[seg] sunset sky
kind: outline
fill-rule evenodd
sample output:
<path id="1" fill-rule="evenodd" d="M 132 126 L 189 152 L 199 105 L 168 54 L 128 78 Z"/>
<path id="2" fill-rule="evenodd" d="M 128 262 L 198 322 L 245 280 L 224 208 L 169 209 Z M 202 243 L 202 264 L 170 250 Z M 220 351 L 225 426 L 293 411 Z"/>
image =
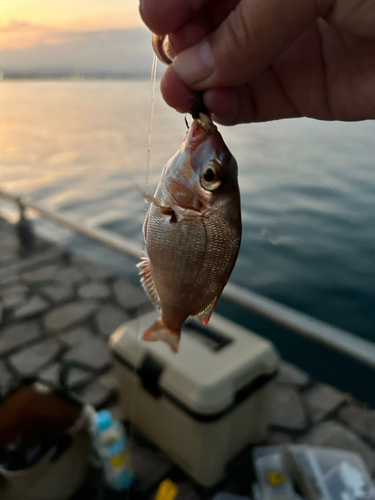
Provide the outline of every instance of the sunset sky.
<path id="1" fill-rule="evenodd" d="M 80 32 L 137 27 L 142 26 L 138 11 L 139 0 L 0 0 L 0 49 L 23 48 L 42 43 L 47 44 L 58 43 L 58 34 L 62 32 Z"/>
<path id="2" fill-rule="evenodd" d="M 77 71 L 86 74 L 116 74 L 139 75 L 148 74 L 151 66 L 152 51 L 150 41 L 150 34 L 141 21 L 138 10 L 139 0 L 0 0 L 0 72 L 23 75 L 32 75 Z"/>

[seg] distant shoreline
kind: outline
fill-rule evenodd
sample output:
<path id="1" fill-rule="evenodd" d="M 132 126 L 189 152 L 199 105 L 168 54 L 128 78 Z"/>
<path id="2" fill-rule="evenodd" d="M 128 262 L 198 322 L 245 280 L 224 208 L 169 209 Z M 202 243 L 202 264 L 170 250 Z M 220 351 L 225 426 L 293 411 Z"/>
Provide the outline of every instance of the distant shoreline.
<path id="1" fill-rule="evenodd" d="M 6 74 L 0 75 L 0 81 L 12 81 L 19 80 L 23 81 L 27 80 L 38 81 L 73 81 L 114 80 L 145 80 L 150 79 L 150 75 L 129 75 L 125 74 L 121 75 L 102 75 L 100 74 L 86 75 L 78 73 L 66 74 L 32 75 Z"/>

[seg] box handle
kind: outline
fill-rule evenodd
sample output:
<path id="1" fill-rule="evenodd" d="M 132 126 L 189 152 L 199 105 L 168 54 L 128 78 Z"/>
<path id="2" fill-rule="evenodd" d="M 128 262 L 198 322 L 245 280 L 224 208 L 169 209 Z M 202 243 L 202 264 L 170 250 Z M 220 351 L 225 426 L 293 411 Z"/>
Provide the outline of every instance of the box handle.
<path id="1" fill-rule="evenodd" d="M 201 341 L 209 347 L 215 352 L 219 351 L 234 341 L 232 338 L 216 331 L 215 331 L 208 327 L 202 325 L 196 321 L 189 318 L 185 323 L 186 333 L 189 333 L 189 330 L 201 337 Z"/>
<path id="2" fill-rule="evenodd" d="M 140 367 L 137 372 L 141 380 L 142 386 L 151 394 L 155 397 L 159 397 L 161 395 L 161 391 L 158 384 L 160 376 L 163 370 L 163 365 L 158 362 L 149 355 L 147 355 L 144 359 Z"/>

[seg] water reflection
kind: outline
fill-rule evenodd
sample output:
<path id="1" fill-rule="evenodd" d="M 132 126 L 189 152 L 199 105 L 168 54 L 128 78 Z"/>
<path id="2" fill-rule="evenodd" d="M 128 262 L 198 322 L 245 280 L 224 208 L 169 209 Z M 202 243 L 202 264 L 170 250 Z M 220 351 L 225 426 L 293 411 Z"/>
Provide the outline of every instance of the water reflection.
<path id="1" fill-rule="evenodd" d="M 290 120 L 222 129 L 225 140 L 238 160 L 244 225 L 243 244 L 233 276 L 234 281 L 332 323 L 372 339 L 374 318 L 373 305 L 375 276 L 374 255 L 375 242 L 374 207 L 375 170 L 373 166 L 375 122 L 347 123 L 325 123 L 309 120 Z M 141 228 L 144 216 L 144 200 L 135 187 L 145 185 L 151 85 L 148 81 L 30 82 L 1 81 L 0 88 L 0 179 L 2 188 L 28 195 L 31 200 L 43 202 L 55 210 L 84 218 L 87 223 L 109 229 L 142 242 Z M 185 132 L 184 118 L 167 107 L 157 94 L 151 148 L 150 192 L 156 187 L 162 167 L 180 145 Z"/>

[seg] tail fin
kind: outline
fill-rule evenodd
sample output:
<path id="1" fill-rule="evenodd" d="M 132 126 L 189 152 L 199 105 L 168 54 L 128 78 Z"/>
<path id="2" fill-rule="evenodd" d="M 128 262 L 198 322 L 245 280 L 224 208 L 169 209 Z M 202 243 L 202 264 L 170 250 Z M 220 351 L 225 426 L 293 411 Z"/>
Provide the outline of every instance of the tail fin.
<path id="1" fill-rule="evenodd" d="M 163 324 L 162 318 L 159 318 L 156 322 L 143 332 L 141 339 L 147 341 L 156 341 L 161 340 L 167 343 L 171 348 L 173 352 L 177 353 L 179 346 L 180 332 L 176 332 L 171 330 Z"/>

